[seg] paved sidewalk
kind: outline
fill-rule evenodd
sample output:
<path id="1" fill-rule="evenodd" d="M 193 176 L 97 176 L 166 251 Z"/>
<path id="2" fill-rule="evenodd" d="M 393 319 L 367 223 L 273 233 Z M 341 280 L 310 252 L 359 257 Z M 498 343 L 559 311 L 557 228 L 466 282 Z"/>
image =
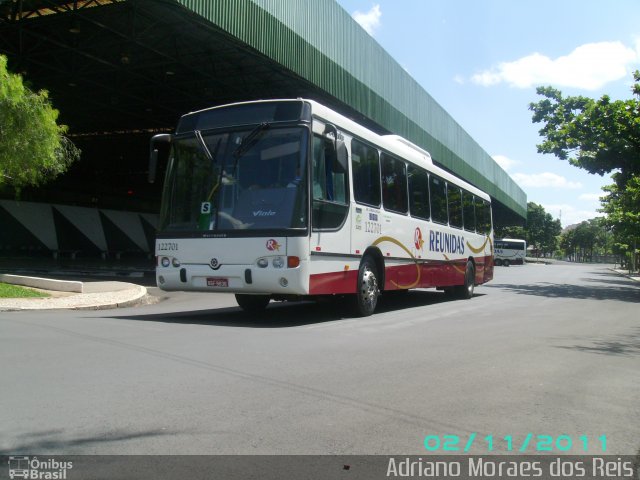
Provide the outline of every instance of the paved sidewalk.
<path id="1" fill-rule="evenodd" d="M 52 296 L 44 298 L 0 298 L 0 311 L 42 310 L 59 309 L 83 309 L 94 310 L 127 307 L 148 302 L 147 289 L 143 286 L 125 282 L 115 281 L 83 282 L 59 282 L 60 286 L 49 284 L 50 280 L 36 277 L 17 276 L 16 280 L 9 282 L 27 286 L 31 288 L 46 285 L 41 290 Z M 80 284 L 80 292 L 69 291 L 68 284 Z"/>
<path id="2" fill-rule="evenodd" d="M 614 268 L 613 271 L 619 274 L 638 282 L 640 282 L 640 275 L 638 274 L 629 274 L 629 270 L 617 269 Z"/>

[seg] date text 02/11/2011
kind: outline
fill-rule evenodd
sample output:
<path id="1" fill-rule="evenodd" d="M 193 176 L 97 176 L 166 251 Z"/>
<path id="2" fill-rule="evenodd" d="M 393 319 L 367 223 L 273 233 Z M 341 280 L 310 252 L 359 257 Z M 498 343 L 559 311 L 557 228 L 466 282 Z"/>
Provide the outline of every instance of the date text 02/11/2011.
<path id="1" fill-rule="evenodd" d="M 489 452 L 500 450 L 525 452 L 529 451 L 540 452 L 568 452 L 575 448 L 583 452 L 588 452 L 591 448 L 596 449 L 599 454 L 607 451 L 607 435 L 601 435 L 595 439 L 585 435 L 574 437 L 565 434 L 554 436 L 529 433 L 520 439 L 511 435 L 498 437 L 491 435 L 478 438 L 478 434 L 474 431 L 467 438 L 456 435 L 426 435 L 424 439 L 424 446 L 426 450 L 434 452 L 438 451 L 457 452 L 469 452 L 474 445 L 479 446 Z"/>

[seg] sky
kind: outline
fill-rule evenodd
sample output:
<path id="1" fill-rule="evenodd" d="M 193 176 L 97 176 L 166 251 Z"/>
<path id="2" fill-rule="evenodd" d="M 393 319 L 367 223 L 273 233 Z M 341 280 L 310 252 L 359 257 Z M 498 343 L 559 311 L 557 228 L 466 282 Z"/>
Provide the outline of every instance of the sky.
<path id="1" fill-rule="evenodd" d="M 640 0 L 535 0 L 336 0 L 507 172 L 527 194 L 528 201 L 543 205 L 546 211 L 566 226 L 599 216 L 601 187 L 612 182 L 609 176 L 593 175 L 553 156 L 537 153 L 536 145 L 543 141 L 537 132 L 543 124 L 533 124 L 529 104 L 543 99 L 536 92 L 536 86 L 553 86 L 566 95 L 578 95 L 594 98 L 607 94 L 614 100 L 632 98 L 633 71 L 640 68 Z"/>

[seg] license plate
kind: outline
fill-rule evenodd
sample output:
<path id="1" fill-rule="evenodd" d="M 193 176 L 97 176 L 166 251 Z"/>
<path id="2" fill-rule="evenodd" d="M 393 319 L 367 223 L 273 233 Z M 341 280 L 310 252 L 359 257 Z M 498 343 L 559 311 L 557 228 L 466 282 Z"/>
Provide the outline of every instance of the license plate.
<path id="1" fill-rule="evenodd" d="M 207 286 L 212 287 L 228 287 L 228 279 L 226 278 L 214 278 L 211 277 L 207 278 Z"/>

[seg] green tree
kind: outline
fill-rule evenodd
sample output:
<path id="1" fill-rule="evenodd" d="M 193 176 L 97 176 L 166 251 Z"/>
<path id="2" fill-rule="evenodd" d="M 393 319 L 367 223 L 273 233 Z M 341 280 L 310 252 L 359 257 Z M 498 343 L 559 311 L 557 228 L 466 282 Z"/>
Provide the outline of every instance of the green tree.
<path id="1" fill-rule="evenodd" d="M 533 122 L 545 124 L 538 132 L 545 140 L 537 146 L 539 153 L 549 153 L 591 173 L 602 175 L 618 169 L 620 173 L 618 180 L 622 186 L 631 176 L 640 174 L 640 100 L 635 99 L 611 101 L 610 97 L 606 95 L 597 100 L 581 96 L 563 97 L 560 91 L 551 87 L 539 87 L 536 92 L 546 98 L 536 103 L 531 103 L 530 108 L 533 112 Z M 635 94 L 640 96 L 640 83 L 636 83 L 632 89 Z M 634 76 L 635 82 L 640 82 L 640 71 L 635 71 Z"/>
<path id="2" fill-rule="evenodd" d="M 582 262 L 593 261 L 595 255 L 607 255 L 613 253 L 613 246 L 611 243 L 611 235 L 606 220 L 600 217 L 581 222 L 581 223 L 573 228 L 563 233 L 560 240 L 560 246 L 566 256 L 573 261 Z"/>
<path id="3" fill-rule="evenodd" d="M 618 249 L 629 252 L 630 258 L 629 264 L 630 270 L 636 271 L 638 263 L 638 240 L 640 237 L 640 176 L 632 176 L 622 188 L 617 183 L 603 188 L 609 194 L 602 201 L 602 212 L 607 214 L 606 222 L 612 228 L 614 235 L 614 240 Z"/>
<path id="4" fill-rule="evenodd" d="M 570 260 L 575 260 L 577 256 L 576 253 L 577 248 L 576 244 L 575 239 L 576 234 L 575 229 L 569 229 L 561 235 L 559 243 L 560 248 L 566 257 Z"/>
<path id="5" fill-rule="evenodd" d="M 527 221 L 525 229 L 527 244 L 534 247 L 537 253 L 545 256 L 554 252 L 557 247 L 557 239 L 561 232 L 562 228 L 559 220 L 553 218 L 550 214 L 546 212 L 543 206 L 530 201 L 527 205 Z"/>
<path id="6" fill-rule="evenodd" d="M 606 213 L 608 225 L 612 228 L 618 246 L 626 245 L 631 252 L 631 260 L 635 263 L 636 249 L 640 235 L 638 220 L 640 216 L 640 203 L 637 196 L 637 187 L 640 183 L 640 71 L 635 71 L 634 76 L 635 83 L 631 91 L 639 98 L 612 101 L 606 94 L 597 100 L 581 96 L 564 97 L 560 91 L 551 87 L 539 87 L 536 92 L 545 98 L 529 105 L 533 113 L 532 122 L 544 124 L 539 131 L 544 140 L 537 146 L 540 153 L 549 153 L 593 174 L 605 175 L 616 171 L 612 176 L 615 184 L 604 188 L 610 194 L 602 198 L 602 211 Z"/>
<path id="7" fill-rule="evenodd" d="M 601 247 L 605 239 L 604 234 L 605 231 L 599 219 L 592 219 L 590 220 L 581 222 L 574 231 L 574 248 L 578 251 L 577 260 L 583 262 L 592 261 L 595 253 L 596 247 Z"/>
<path id="8" fill-rule="evenodd" d="M 65 135 L 68 127 L 57 124 L 58 111 L 52 107 L 46 91 L 33 92 L 23 83 L 22 76 L 7 71 L 7 58 L 0 54 L 0 186 L 7 184 L 19 192 L 22 187 L 29 185 L 37 186 L 54 178 L 68 168 L 80 155 L 80 151 Z"/>
<path id="9" fill-rule="evenodd" d="M 525 239 L 526 235 L 525 228 L 522 226 L 495 226 L 496 230 L 495 234 L 496 238 L 504 238 Z"/>

